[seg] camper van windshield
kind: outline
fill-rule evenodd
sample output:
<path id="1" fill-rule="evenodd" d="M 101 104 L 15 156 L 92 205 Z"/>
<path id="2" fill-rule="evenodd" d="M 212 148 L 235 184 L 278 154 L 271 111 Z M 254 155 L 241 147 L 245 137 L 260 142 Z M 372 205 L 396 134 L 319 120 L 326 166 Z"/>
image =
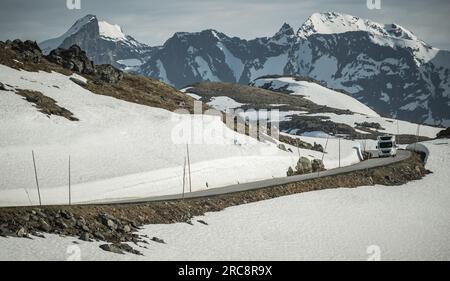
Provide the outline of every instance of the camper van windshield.
<path id="1" fill-rule="evenodd" d="M 389 140 L 391 140 L 392 137 L 390 136 L 384 136 L 379 138 L 384 141 Z"/>
<path id="2" fill-rule="evenodd" d="M 392 148 L 393 144 L 392 142 L 383 142 L 379 144 L 379 147 L 382 148 Z"/>

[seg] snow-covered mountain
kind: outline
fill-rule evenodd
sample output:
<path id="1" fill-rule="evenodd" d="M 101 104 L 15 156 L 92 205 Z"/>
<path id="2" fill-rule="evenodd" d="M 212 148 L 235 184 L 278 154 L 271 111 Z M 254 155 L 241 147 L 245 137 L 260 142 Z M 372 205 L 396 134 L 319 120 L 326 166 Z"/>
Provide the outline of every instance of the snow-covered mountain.
<path id="1" fill-rule="evenodd" d="M 217 81 L 241 83 L 245 84 L 258 77 L 265 74 L 282 73 L 286 63 L 290 46 L 295 40 L 294 30 L 286 23 L 272 38 L 260 38 L 248 41 L 233 37 L 233 38 L 214 30 L 207 30 L 196 33 L 177 33 L 171 38 L 152 56 L 150 60 L 141 67 L 140 72 L 146 75 L 158 78 L 177 87 L 181 87 L 198 81 Z"/>
<path id="2" fill-rule="evenodd" d="M 88 16 L 80 20 L 62 37 L 41 43 L 41 47 L 47 51 L 57 45 L 67 47 L 72 44 L 79 44 L 96 63 L 121 63 L 120 68 L 135 70 L 142 74 L 155 78 L 179 88 L 201 81 L 217 81 L 247 84 L 264 75 L 297 75 L 310 77 L 321 82 L 330 88 L 343 90 L 382 115 L 421 123 L 450 126 L 449 108 L 450 104 L 450 52 L 434 48 L 421 40 L 411 32 L 397 24 L 383 24 L 344 14 L 330 12 L 313 14 L 297 31 L 285 23 L 274 36 L 245 40 L 230 36 L 214 30 L 207 30 L 192 33 L 182 32 L 175 33 L 163 46 L 151 47 L 141 44 L 123 33 L 119 27 L 98 21 L 94 16 Z"/>
<path id="3" fill-rule="evenodd" d="M 111 24 L 105 21 L 99 21 L 95 15 L 88 15 L 75 22 L 73 26 L 65 33 L 59 37 L 42 42 L 39 45 L 45 54 L 58 47 L 67 48 L 75 44 L 80 46 L 96 64 L 111 64 L 127 70 L 134 70 L 144 62 L 155 49 L 137 41 L 132 37 L 125 34 L 119 25 Z"/>
<path id="4" fill-rule="evenodd" d="M 234 82 L 246 84 L 263 75 L 282 74 L 309 76 L 333 88 L 344 90 L 379 113 L 388 116 L 418 122 L 449 126 L 450 118 L 448 109 L 450 105 L 450 52 L 436 49 L 417 38 L 413 33 L 396 24 L 382 24 L 347 15 L 335 13 L 313 14 L 296 32 L 288 24 L 284 24 L 274 36 L 247 41 L 212 30 L 208 30 L 196 33 L 177 33 L 164 44 L 140 69 L 140 73 L 160 79 L 177 87 L 181 87 L 200 81 L 213 81 Z"/>

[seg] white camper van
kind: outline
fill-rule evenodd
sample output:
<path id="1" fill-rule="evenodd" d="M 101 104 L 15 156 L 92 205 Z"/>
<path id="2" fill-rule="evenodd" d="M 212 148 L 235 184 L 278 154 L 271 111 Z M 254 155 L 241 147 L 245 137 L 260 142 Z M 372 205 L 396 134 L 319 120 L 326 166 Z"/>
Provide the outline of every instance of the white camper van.
<path id="1" fill-rule="evenodd" d="M 384 135 L 382 136 L 378 136 L 377 150 L 378 150 L 379 157 L 387 157 L 392 156 L 390 157 L 395 157 L 397 153 L 397 147 L 398 147 L 396 143 L 395 136 L 391 135 Z"/>

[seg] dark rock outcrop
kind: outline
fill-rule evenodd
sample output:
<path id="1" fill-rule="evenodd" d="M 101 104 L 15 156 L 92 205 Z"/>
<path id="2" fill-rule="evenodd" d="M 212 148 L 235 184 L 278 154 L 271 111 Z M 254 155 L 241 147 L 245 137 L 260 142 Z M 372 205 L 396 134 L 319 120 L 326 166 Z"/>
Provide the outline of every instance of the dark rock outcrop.
<path id="1" fill-rule="evenodd" d="M 50 52 L 50 53 L 46 58 L 51 62 L 61 65 L 65 68 L 78 73 L 90 75 L 95 74 L 95 68 L 93 62 L 89 59 L 84 51 L 77 45 L 74 45 L 67 49 L 58 48 Z"/>
<path id="2" fill-rule="evenodd" d="M 118 82 L 123 79 L 123 72 L 119 70 L 111 65 L 103 64 L 105 65 L 99 65 L 95 67 L 96 75 L 100 80 L 110 84 L 114 84 Z"/>
<path id="3" fill-rule="evenodd" d="M 38 63 L 40 62 L 43 55 L 41 50 L 36 42 L 34 41 L 29 40 L 23 41 L 19 39 L 17 39 L 13 41 L 8 40 L 5 42 L 1 42 L 0 45 L 1 48 L 9 48 L 14 51 L 16 51 L 19 55 L 19 59 L 22 61 L 29 61 L 34 63 Z"/>
<path id="4" fill-rule="evenodd" d="M 441 131 L 437 134 L 437 138 L 450 138 L 450 127 L 446 129 Z"/>
<path id="5" fill-rule="evenodd" d="M 111 65 L 103 64 L 105 65 L 96 65 L 90 60 L 85 51 L 83 51 L 78 45 L 74 45 L 67 49 L 59 48 L 52 51 L 46 57 L 49 61 L 62 66 L 70 70 L 80 74 L 90 75 L 94 75 L 96 83 L 103 83 L 114 84 L 120 81 L 123 77 L 123 72 L 119 70 Z"/>

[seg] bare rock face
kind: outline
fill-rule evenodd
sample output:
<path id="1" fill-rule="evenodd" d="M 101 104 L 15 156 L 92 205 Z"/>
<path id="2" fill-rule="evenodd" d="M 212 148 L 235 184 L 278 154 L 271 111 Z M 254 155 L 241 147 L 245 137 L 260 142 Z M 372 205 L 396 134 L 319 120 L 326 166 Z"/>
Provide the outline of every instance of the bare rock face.
<path id="1" fill-rule="evenodd" d="M 123 72 L 119 70 L 111 65 L 106 64 L 100 65 L 96 65 L 90 60 L 85 51 L 83 51 L 78 45 L 74 45 L 67 49 L 59 48 L 52 51 L 50 53 L 46 58 L 51 62 L 55 63 L 80 74 L 92 75 L 95 76 L 95 83 L 103 83 L 114 84 L 120 81 L 123 77 Z"/>
<path id="2" fill-rule="evenodd" d="M 23 41 L 19 39 L 15 39 L 17 40 L 11 41 L 9 40 L 5 42 L 0 44 L 2 48 L 9 48 L 15 51 L 19 54 L 20 60 L 25 61 L 30 61 L 34 63 L 39 63 L 43 55 L 41 50 L 36 42 L 34 41 L 29 40 Z"/>
<path id="3" fill-rule="evenodd" d="M 450 138 L 450 127 L 441 131 L 437 134 L 437 138 Z"/>
<path id="4" fill-rule="evenodd" d="M 61 65 L 65 68 L 78 73 L 83 74 L 91 75 L 95 73 L 95 68 L 93 62 L 89 59 L 84 51 L 77 45 L 72 45 L 69 49 L 65 49 L 59 48 L 52 51 L 50 53 L 46 58 L 51 62 Z"/>

